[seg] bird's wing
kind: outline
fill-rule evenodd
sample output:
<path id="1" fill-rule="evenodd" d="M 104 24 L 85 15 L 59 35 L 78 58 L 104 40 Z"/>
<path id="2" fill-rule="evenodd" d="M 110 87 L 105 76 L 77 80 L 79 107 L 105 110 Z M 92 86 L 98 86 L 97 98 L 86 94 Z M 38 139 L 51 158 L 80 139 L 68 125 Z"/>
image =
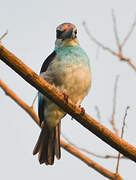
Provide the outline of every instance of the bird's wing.
<path id="1" fill-rule="evenodd" d="M 54 50 L 47 58 L 44 62 L 41 68 L 40 73 L 40 74 L 44 72 L 46 72 L 47 69 L 49 65 L 54 59 L 56 57 L 56 53 Z"/>
<path id="2" fill-rule="evenodd" d="M 42 94 L 39 92 L 38 95 L 38 112 L 40 120 L 40 125 L 44 119 L 44 109 L 45 101 Z M 56 56 L 56 52 L 54 50 L 47 58 L 44 62 L 41 68 L 40 73 L 41 74 L 47 71 L 49 64 L 53 61 Z"/>

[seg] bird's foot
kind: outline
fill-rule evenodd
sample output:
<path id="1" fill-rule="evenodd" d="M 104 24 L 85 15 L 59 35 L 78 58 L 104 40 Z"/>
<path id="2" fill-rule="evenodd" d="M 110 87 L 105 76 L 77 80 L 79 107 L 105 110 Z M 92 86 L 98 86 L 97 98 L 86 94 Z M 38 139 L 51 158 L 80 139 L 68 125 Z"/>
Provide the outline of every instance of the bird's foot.
<path id="1" fill-rule="evenodd" d="M 85 113 L 85 109 L 83 107 L 82 108 L 80 104 L 79 107 L 81 111 L 81 113 L 82 117 Z"/>
<path id="2" fill-rule="evenodd" d="M 44 121 L 42 121 L 40 125 L 42 129 L 44 126 Z"/>
<path id="3" fill-rule="evenodd" d="M 63 93 L 62 93 L 64 97 L 64 99 L 68 104 L 68 100 L 69 96 L 67 94 Z"/>

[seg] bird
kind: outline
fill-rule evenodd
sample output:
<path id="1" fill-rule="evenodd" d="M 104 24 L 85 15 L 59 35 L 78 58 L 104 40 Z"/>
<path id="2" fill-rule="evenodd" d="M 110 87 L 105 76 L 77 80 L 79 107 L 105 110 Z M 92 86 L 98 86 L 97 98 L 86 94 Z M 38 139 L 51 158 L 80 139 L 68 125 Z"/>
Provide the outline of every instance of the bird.
<path id="1" fill-rule="evenodd" d="M 64 98 L 69 99 L 79 107 L 84 98 L 88 93 L 90 89 L 91 85 L 91 71 L 89 58 L 85 51 L 81 48 L 77 36 L 77 29 L 75 25 L 71 23 L 63 23 L 56 28 L 56 36 L 55 47 L 52 53 L 47 57 L 42 66 L 40 72 L 40 76 L 49 83 L 57 88 L 60 92 L 64 94 Z M 40 121 L 41 131 L 40 135 L 36 144 L 33 151 L 33 155 L 38 153 L 38 157 L 40 164 L 53 165 L 55 157 L 60 160 L 61 156 L 60 142 L 61 126 L 61 120 L 67 113 L 65 112 L 57 105 L 45 96 L 40 92 L 38 92 L 38 113 Z"/>

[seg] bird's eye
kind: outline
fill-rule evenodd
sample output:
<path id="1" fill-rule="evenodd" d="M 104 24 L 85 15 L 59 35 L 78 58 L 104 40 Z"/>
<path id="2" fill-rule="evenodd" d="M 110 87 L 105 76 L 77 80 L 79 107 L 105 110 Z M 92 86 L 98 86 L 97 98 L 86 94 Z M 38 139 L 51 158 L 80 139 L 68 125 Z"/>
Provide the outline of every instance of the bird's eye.
<path id="1" fill-rule="evenodd" d="M 60 39 L 61 39 L 61 36 L 64 31 L 57 30 L 56 33 L 57 38 Z"/>
<path id="2" fill-rule="evenodd" d="M 75 36 L 77 34 L 77 30 L 75 30 Z"/>

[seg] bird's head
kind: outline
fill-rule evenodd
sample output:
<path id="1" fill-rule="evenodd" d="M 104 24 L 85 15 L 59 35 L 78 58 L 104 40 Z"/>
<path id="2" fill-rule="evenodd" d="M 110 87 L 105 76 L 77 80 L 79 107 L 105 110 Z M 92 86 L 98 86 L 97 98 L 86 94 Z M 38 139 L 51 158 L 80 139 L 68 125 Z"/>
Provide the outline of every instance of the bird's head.
<path id="1" fill-rule="evenodd" d="M 56 30 L 56 44 L 57 48 L 59 46 L 79 46 L 79 44 L 77 38 L 77 31 L 76 26 L 70 23 L 64 23 L 60 25 L 59 25 Z"/>

